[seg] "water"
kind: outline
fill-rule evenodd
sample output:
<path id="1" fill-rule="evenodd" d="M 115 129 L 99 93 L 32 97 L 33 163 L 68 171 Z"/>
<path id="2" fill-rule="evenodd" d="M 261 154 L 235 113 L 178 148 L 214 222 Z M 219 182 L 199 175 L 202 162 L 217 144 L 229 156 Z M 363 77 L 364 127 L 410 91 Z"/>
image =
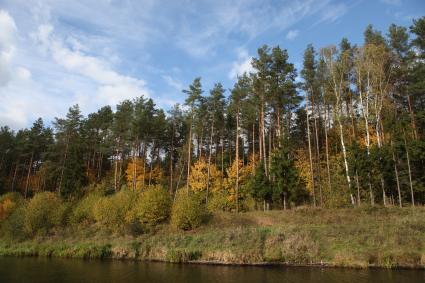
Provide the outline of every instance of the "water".
<path id="1" fill-rule="evenodd" d="M 363 270 L 351 269 L 323 268 L 295 267 L 284 267 L 280 266 L 270 267 L 250 267 L 176 264 L 123 261 L 113 261 L 61 259 L 0 257 L 0 283 L 17 282 L 45 283 L 54 282 L 88 282 L 92 283 L 101 282 L 122 282 L 129 283 L 133 282 L 144 283 L 148 282 L 157 283 L 255 283 L 281 282 L 288 283 L 308 282 L 321 283 L 346 283 L 350 282 L 361 283 L 371 282 L 399 283 L 403 282 L 416 283 L 425 283 L 425 270 L 396 270 L 374 269 Z"/>

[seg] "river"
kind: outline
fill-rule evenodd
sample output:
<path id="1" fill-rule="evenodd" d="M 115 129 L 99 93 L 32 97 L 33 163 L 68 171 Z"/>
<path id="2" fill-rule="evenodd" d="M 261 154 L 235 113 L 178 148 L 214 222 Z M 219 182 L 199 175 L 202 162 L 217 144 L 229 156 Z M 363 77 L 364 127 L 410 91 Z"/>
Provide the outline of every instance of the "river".
<path id="1" fill-rule="evenodd" d="M 389 283 L 399 283 L 403 282 L 416 283 L 425 283 L 425 270 L 398 270 L 376 269 L 353 269 L 306 267 L 291 267 L 275 266 L 271 267 L 249 266 L 228 266 L 185 264 L 178 264 L 147 262 L 101 260 L 82 260 L 70 259 L 28 258 L 0 257 L 0 282 L 4 283 L 15 282 L 47 283 L 54 282 L 88 282 L 92 283 L 101 282 L 122 282 L 129 283 L 133 282 L 172 283 L 261 283 L 277 282 L 294 283 L 331 283 L 335 282 L 342 283 L 348 282 L 363 283 L 378 283 L 382 282 Z"/>

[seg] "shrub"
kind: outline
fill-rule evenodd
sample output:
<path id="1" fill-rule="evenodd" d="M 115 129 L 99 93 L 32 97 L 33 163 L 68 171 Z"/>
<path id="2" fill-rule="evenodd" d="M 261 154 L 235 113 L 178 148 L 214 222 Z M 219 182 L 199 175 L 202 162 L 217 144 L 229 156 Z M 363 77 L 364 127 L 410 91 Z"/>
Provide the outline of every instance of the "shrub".
<path id="1" fill-rule="evenodd" d="M 100 198 L 95 204 L 93 210 L 94 218 L 96 222 L 116 232 L 120 232 L 125 228 L 127 224 L 126 217 L 135 202 L 137 195 L 138 194 L 127 189 L 123 189 L 114 195 Z"/>
<path id="2" fill-rule="evenodd" d="M 55 226 L 62 224 L 65 216 L 66 208 L 62 201 L 56 194 L 49 192 L 43 192 L 35 195 L 29 202 L 25 212 L 24 229 L 28 234 L 32 235 L 38 232 L 46 232 Z"/>
<path id="3" fill-rule="evenodd" d="M 229 196 L 227 192 L 223 191 L 217 191 L 219 192 L 215 192 L 208 202 L 208 209 L 211 211 L 231 211 L 233 208 L 233 203 L 229 200 Z"/>
<path id="4" fill-rule="evenodd" d="M 0 197 L 0 222 L 5 221 L 13 212 L 19 205 L 23 203 L 23 199 L 21 195 L 18 193 L 6 193 Z"/>
<path id="5" fill-rule="evenodd" d="M 194 195 L 187 195 L 186 192 L 180 191 L 177 196 L 175 201 L 172 207 L 172 211 L 171 222 L 174 227 L 179 229 L 186 230 L 190 230 L 197 227 L 201 225 L 204 218 L 206 214 L 205 208 L 198 196 Z"/>
<path id="6" fill-rule="evenodd" d="M 150 227 L 154 226 L 165 221 L 169 218 L 170 214 L 171 206 L 171 198 L 166 190 L 159 186 L 153 186 L 142 192 L 142 193 L 138 198 L 136 203 L 133 209 L 129 213 L 127 217 L 127 221 L 130 222 L 137 221 L 140 225 Z"/>
<path id="7" fill-rule="evenodd" d="M 99 193 L 89 193 L 89 194 L 79 201 L 76 205 L 70 217 L 70 222 L 75 224 L 85 222 L 93 222 L 95 221 L 94 212 L 94 208 L 96 203 L 100 200 L 101 196 Z"/>
<path id="8" fill-rule="evenodd" d="M 22 205 L 16 208 L 10 215 L 2 224 L 1 229 L 1 234 L 6 238 L 12 240 L 23 240 L 26 236 L 26 234 L 24 228 L 24 221 L 25 219 L 26 207 Z"/>

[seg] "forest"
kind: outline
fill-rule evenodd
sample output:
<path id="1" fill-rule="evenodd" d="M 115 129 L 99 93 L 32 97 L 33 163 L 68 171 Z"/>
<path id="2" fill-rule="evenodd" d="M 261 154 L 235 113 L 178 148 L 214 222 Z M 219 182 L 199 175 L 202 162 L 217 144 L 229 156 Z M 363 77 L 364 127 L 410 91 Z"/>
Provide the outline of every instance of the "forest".
<path id="1" fill-rule="evenodd" d="M 364 43 L 357 46 L 344 37 L 338 45 L 319 47 L 307 45 L 300 71 L 289 60 L 287 51 L 278 46 L 261 46 L 252 61 L 253 72 L 239 76 L 233 87 L 227 91 L 220 82 L 210 90 L 204 90 L 200 76 L 183 90 L 186 100 L 166 111 L 157 107 L 153 99 L 142 96 L 136 99 L 123 101 L 115 106 L 105 106 L 83 117 L 78 105 L 71 106 L 65 118 L 56 118 L 49 126 L 39 117 L 30 128 L 14 131 L 4 124 L 0 133 L 0 221 L 18 212 L 27 214 L 23 224 L 28 234 L 46 223 L 46 218 L 35 219 L 42 209 L 38 205 L 52 214 L 58 211 L 55 202 L 70 204 L 64 210 L 73 215 L 74 219 L 85 218 L 83 211 L 92 200 L 95 221 L 109 223 L 118 217 L 117 223 L 139 219 L 142 224 L 162 222 L 169 218 L 171 209 L 190 220 L 177 226 L 185 230 L 196 226 L 195 210 L 242 212 L 253 210 L 287 210 L 302 206 L 326 208 L 337 208 L 363 206 L 423 206 L 425 199 L 425 16 L 414 21 L 409 28 L 392 24 L 384 34 L 370 25 L 364 30 Z M 17 209 L 19 203 L 25 203 L 26 211 Z M 180 206 L 175 205 L 184 199 Z"/>

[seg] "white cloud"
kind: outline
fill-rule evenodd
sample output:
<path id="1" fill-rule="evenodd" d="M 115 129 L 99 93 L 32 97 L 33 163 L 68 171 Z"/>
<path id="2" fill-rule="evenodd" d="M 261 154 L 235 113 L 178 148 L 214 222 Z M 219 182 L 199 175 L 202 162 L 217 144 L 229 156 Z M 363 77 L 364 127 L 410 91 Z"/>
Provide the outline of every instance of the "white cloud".
<path id="1" fill-rule="evenodd" d="M 320 21 L 318 22 L 334 22 L 341 17 L 344 16 L 348 9 L 347 5 L 343 3 L 341 3 L 334 5 L 330 5 L 322 12 L 322 16 Z"/>
<path id="2" fill-rule="evenodd" d="M 162 77 L 168 85 L 172 87 L 173 88 L 178 91 L 182 91 L 184 88 L 184 87 L 183 83 L 176 79 L 171 77 L 172 76 L 167 75 L 163 75 Z"/>
<path id="3" fill-rule="evenodd" d="M 17 54 L 18 50 L 17 45 L 18 31 L 14 20 L 7 11 L 0 10 L 0 101 L 0 125 L 7 125 L 15 129 L 27 126 L 30 122 L 30 118 L 34 118 L 33 112 L 41 112 L 37 114 L 46 113 L 53 113 L 51 106 L 55 105 L 47 103 L 49 100 L 46 95 L 41 92 L 38 87 L 31 79 L 32 75 L 30 71 L 26 68 L 15 64 L 15 62 L 19 54 Z"/>
<path id="4" fill-rule="evenodd" d="M 291 40 L 295 39 L 298 36 L 299 32 L 298 30 L 290 30 L 286 35 L 286 39 Z"/>
<path id="5" fill-rule="evenodd" d="M 16 25 L 13 19 L 6 11 L 0 10 L 0 86 L 4 86 L 10 81 L 12 72 L 10 64 L 15 52 L 16 27 Z"/>
<path id="6" fill-rule="evenodd" d="M 85 99 L 85 102 L 93 104 L 97 106 L 104 104 L 114 105 L 127 98 L 134 98 L 143 95 L 148 96 L 149 92 L 146 87 L 145 81 L 129 76 L 123 75 L 115 71 L 106 59 L 89 55 L 79 50 L 88 50 L 80 42 L 78 50 L 73 50 L 65 45 L 65 43 L 61 38 L 54 35 L 52 26 L 43 25 L 39 27 L 37 36 L 42 48 L 49 51 L 54 61 L 71 73 L 77 74 L 89 79 L 97 85 L 97 91 L 95 96 L 92 96 L 92 99 Z"/>
<path id="7" fill-rule="evenodd" d="M 327 22 L 335 21 L 347 11 L 347 6 L 335 0 L 264 1 L 250 0 L 209 0 L 197 1 L 187 0 L 166 2 L 151 0 L 130 1 L 66 0 L 0 0 L 3 10 L 0 19 L 0 95 L 3 104 L 0 108 L 0 115 L 5 115 L 7 107 L 14 108 L 21 116 L 15 120 L 20 124 L 40 115 L 49 120 L 53 115 L 64 116 L 68 105 L 79 103 L 85 114 L 104 104 L 114 104 L 123 99 L 141 95 L 155 95 L 155 100 L 165 99 L 165 93 L 177 101 L 182 101 L 181 89 L 185 87 L 176 77 L 186 81 L 188 76 L 202 75 L 206 87 L 223 75 L 233 79 L 245 72 L 252 72 L 251 57 L 245 49 L 239 49 L 235 61 L 230 63 L 226 60 L 235 46 L 250 46 L 260 38 L 275 38 L 287 35 L 288 39 L 296 37 L 298 23 L 306 19 L 317 18 Z M 176 65 L 182 69 L 163 71 L 168 64 Z M 20 103 L 3 102 L 18 95 Z M 187 54 L 196 58 L 197 62 L 183 55 Z M 147 82 L 148 78 L 150 85 L 155 91 L 148 89 Z M 11 42 L 6 49 L 4 42 Z M 180 94 L 172 94 L 171 88 Z M 14 34 L 10 39 L 6 34 Z M 6 121 L 0 117 L 0 123 Z"/>
<path id="8" fill-rule="evenodd" d="M 294 1 L 285 0 L 281 1 L 276 1 L 236 0 L 237 1 L 218 0 L 213 1 L 190 1 L 184 6 L 185 10 L 176 28 L 175 32 L 177 45 L 190 55 L 201 58 L 206 57 L 211 57 L 217 49 L 232 41 L 235 35 L 251 40 L 267 32 L 281 32 L 286 30 L 308 17 L 318 16 L 321 22 L 333 22 L 345 14 L 348 10 L 348 6 L 343 3 L 336 4 L 331 0 L 316 1 L 312 0 Z M 199 12 L 205 10 L 209 12 Z"/>
<path id="9" fill-rule="evenodd" d="M 243 48 L 239 48 L 237 51 L 237 55 L 238 59 L 234 62 L 233 61 L 232 66 L 228 76 L 231 79 L 235 79 L 239 76 L 244 74 L 245 73 L 249 74 L 254 72 L 254 70 L 251 64 L 252 58 L 252 56 L 249 56 L 247 50 Z"/>
<path id="10" fill-rule="evenodd" d="M 40 24 L 36 30 L 27 34 L 20 34 L 13 19 L 8 12 L 0 10 L 0 76 L 3 80 L 0 84 L 0 124 L 10 126 L 16 129 L 30 125 L 35 118 L 41 116 L 49 121 L 56 116 L 63 116 L 69 106 L 78 103 L 85 114 L 107 104 L 112 106 L 127 98 L 132 98 L 142 95 L 149 96 L 150 91 L 147 89 L 145 81 L 135 77 L 123 74 L 115 70 L 113 63 L 117 62 L 115 58 L 106 58 L 95 54 L 91 48 L 72 36 L 65 37 L 57 34 L 54 26 L 49 23 Z"/>

